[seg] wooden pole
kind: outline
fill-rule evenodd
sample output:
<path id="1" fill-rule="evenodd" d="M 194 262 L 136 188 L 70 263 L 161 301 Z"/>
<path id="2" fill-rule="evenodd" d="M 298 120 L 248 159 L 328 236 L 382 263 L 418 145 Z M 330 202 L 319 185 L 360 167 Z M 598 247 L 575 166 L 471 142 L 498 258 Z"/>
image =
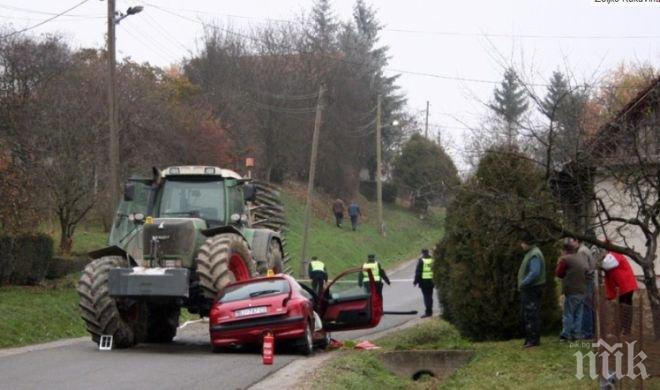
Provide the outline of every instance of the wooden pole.
<path id="1" fill-rule="evenodd" d="M 323 101 L 323 97 L 325 90 L 323 83 L 320 87 L 318 96 L 312 145 L 309 172 L 307 194 L 306 204 L 304 214 L 304 224 L 300 268 L 299 273 L 301 277 L 307 277 L 308 253 L 308 245 L 309 231 L 311 219 L 311 212 L 315 175 L 318 150 L 319 134 L 322 119 Z"/>
<path id="2" fill-rule="evenodd" d="M 115 0 L 108 0 L 107 19 L 107 30 L 108 74 L 108 103 L 110 142 L 110 154 L 109 158 L 110 172 L 111 200 L 111 207 L 114 209 L 119 198 L 119 150 L 118 127 L 118 116 L 116 92 L 116 55 L 115 32 Z"/>
<path id="3" fill-rule="evenodd" d="M 428 138 L 428 126 L 429 110 L 429 106 L 430 104 L 428 100 L 426 103 L 426 107 L 425 124 L 425 138 Z"/>
<path id="4" fill-rule="evenodd" d="M 377 166 L 376 173 L 377 195 L 378 221 L 379 231 L 381 236 L 385 236 L 385 227 L 383 219 L 382 189 L 382 177 L 381 134 L 381 106 L 382 100 L 381 95 L 378 95 L 377 100 L 376 134 L 376 150 Z"/>

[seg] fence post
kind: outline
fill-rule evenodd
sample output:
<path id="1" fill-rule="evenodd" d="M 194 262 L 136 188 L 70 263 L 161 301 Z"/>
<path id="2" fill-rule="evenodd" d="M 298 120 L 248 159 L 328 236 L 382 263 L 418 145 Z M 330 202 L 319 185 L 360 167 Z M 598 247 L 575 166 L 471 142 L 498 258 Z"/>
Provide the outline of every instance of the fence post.
<path id="1" fill-rule="evenodd" d="M 638 334 L 639 338 L 639 351 L 643 353 L 644 337 L 644 305 L 643 294 L 637 294 L 638 296 L 639 307 L 638 311 L 639 321 L 639 330 Z M 644 380 L 640 374 L 639 379 L 639 388 L 643 390 L 644 388 Z"/>

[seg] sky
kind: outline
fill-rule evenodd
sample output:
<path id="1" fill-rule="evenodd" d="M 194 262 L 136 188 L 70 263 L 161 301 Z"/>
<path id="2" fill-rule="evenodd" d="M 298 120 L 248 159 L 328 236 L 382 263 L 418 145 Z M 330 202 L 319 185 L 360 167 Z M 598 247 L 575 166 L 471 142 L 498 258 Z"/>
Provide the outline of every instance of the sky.
<path id="1" fill-rule="evenodd" d="M 489 100 L 507 65 L 512 64 L 523 73 L 525 79 L 538 85 L 536 91 L 542 95 L 552 71 L 559 70 L 572 74 L 577 81 L 597 82 L 620 63 L 648 63 L 657 67 L 660 60 L 660 4 L 620 3 L 605 3 L 594 0 L 474 0 L 470 1 L 422 0 L 373 0 L 369 2 L 376 10 L 383 26 L 380 43 L 390 48 L 390 74 L 402 73 L 398 83 L 407 96 L 409 109 L 423 118 L 426 102 L 430 104 L 429 119 L 431 135 L 440 134 L 459 166 L 464 166 L 461 155 L 469 129 L 478 125 L 488 113 L 484 103 Z M 312 6 L 312 0 L 147 0 L 117 0 L 117 10 L 124 11 L 130 6 L 144 5 L 142 13 L 128 17 L 117 28 L 117 56 L 162 66 L 177 62 L 197 51 L 203 31 L 202 23 L 214 21 L 240 29 L 267 23 L 269 19 L 292 19 Z M 66 15 L 30 30 L 33 34 L 60 33 L 75 47 L 104 46 L 107 5 L 106 1 L 90 0 Z M 0 0 L 0 20 L 17 28 L 32 26 L 77 4 L 83 0 Z M 350 17 L 354 0 L 331 0 L 337 18 L 344 20 Z"/>

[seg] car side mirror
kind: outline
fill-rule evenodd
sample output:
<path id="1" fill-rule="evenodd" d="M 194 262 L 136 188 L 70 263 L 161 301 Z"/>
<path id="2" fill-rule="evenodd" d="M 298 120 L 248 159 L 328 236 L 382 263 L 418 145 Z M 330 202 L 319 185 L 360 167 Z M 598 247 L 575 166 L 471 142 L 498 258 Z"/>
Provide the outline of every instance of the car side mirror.
<path id="1" fill-rule="evenodd" d="M 134 200 L 135 194 L 135 186 L 133 183 L 127 182 L 124 187 L 124 192 L 123 197 L 124 201 L 129 202 Z"/>
<path id="2" fill-rule="evenodd" d="M 251 183 L 247 183 L 243 186 L 244 200 L 247 201 L 253 202 L 256 200 L 257 190 L 256 185 L 255 185 Z"/>

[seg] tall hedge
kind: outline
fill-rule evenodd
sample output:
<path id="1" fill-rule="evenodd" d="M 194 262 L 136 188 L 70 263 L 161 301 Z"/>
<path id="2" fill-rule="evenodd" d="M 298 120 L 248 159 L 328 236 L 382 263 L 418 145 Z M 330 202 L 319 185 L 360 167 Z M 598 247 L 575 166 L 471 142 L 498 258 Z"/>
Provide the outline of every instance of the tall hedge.
<path id="1" fill-rule="evenodd" d="M 444 316 L 458 328 L 463 335 L 476 340 L 517 338 L 521 335 L 519 308 L 519 294 L 517 290 L 517 272 L 524 254 L 520 246 L 521 234 L 526 231 L 541 239 L 549 236 L 540 222 L 525 220 L 524 215 L 543 215 L 548 218 L 558 218 L 551 209 L 538 209 L 551 195 L 544 190 L 542 175 L 531 162 L 512 150 L 497 149 L 487 152 L 480 162 L 476 172 L 459 190 L 447 213 L 445 238 L 436 247 L 435 276 L 441 302 L 445 309 Z M 545 256 L 547 277 L 541 314 L 542 322 L 546 330 L 555 328 L 560 321 L 553 272 L 558 253 L 553 243 L 538 244 Z M 528 213 L 532 208 L 536 214 Z"/>
<path id="2" fill-rule="evenodd" d="M 35 235 L 5 236 L 0 236 L 0 284 L 8 284 L 27 285 L 40 283 L 45 278 L 49 265 L 53 256 L 53 241 L 51 237 L 43 234 L 37 234 Z"/>

